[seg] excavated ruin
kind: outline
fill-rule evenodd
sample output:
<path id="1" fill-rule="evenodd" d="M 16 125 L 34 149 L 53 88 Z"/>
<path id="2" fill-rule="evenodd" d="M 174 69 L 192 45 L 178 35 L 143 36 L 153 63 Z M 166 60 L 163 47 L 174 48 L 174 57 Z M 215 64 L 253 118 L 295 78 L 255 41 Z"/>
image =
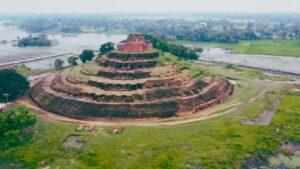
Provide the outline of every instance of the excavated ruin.
<path id="1" fill-rule="evenodd" d="M 143 35 L 134 34 L 129 36 L 127 40 L 120 43 L 117 50 L 107 55 L 97 58 L 96 61 L 67 69 L 63 71 L 42 79 L 31 88 L 31 95 L 34 100 L 39 106 L 48 111 L 61 115 L 73 118 L 82 119 L 105 118 L 141 118 L 168 117 L 189 114 L 219 103 L 227 99 L 231 94 L 233 90 L 233 86 L 225 79 L 215 80 L 195 80 L 188 77 L 186 72 L 179 72 L 171 65 L 164 65 L 158 64 L 156 60 L 159 56 L 159 52 L 155 51 L 152 47 L 151 43 L 145 40 Z"/>

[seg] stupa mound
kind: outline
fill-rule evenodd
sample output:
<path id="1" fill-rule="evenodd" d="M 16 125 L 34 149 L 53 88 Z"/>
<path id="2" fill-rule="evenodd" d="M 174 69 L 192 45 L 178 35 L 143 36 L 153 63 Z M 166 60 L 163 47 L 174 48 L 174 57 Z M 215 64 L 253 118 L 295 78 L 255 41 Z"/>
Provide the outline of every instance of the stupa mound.
<path id="1" fill-rule="evenodd" d="M 42 79 L 33 86 L 31 90 L 31 95 L 38 105 L 44 109 L 67 117 L 82 119 L 105 118 L 136 118 L 169 117 L 197 111 L 219 103 L 229 97 L 233 90 L 233 86 L 226 80 L 194 80 L 188 77 L 185 71 L 179 72 L 171 65 L 161 65 L 157 63 L 156 58 L 159 57 L 159 53 L 153 49 L 151 43 L 146 41 L 142 35 L 130 35 L 128 40 L 121 42 L 118 46 L 118 50 L 107 55 L 98 58 L 93 62 L 67 69 L 49 77 Z"/>

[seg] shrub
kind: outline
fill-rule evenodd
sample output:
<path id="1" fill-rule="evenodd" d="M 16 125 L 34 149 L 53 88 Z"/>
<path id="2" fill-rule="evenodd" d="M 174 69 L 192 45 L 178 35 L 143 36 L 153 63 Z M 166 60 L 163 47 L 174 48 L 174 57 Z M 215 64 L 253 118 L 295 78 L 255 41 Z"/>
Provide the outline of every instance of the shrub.
<path id="1" fill-rule="evenodd" d="M 67 60 L 70 65 L 75 66 L 78 64 L 77 61 L 79 58 L 75 56 L 70 56 Z"/>
<path id="2" fill-rule="evenodd" d="M 114 43 L 110 42 L 109 42 L 107 43 L 106 43 L 102 45 L 101 46 L 99 50 L 100 53 L 102 54 L 106 54 L 112 51 L 113 49 L 114 51 Z"/>
<path id="3" fill-rule="evenodd" d="M 33 132 L 29 132 L 32 127 L 36 124 L 36 118 L 34 115 L 30 114 L 28 110 L 26 108 L 22 107 L 13 107 L 15 108 L 10 108 L 7 112 L 0 116 L 0 150 L 2 150 L 9 147 L 18 145 L 24 141 L 29 140 L 33 134 Z"/>
<path id="4" fill-rule="evenodd" d="M 241 68 L 233 64 L 227 64 L 226 67 L 228 69 L 232 69 L 237 71 L 241 71 Z"/>
<path id="5" fill-rule="evenodd" d="M 56 59 L 55 62 L 55 69 L 58 70 L 62 70 L 63 68 L 64 61 L 61 59 Z"/>
<path id="6" fill-rule="evenodd" d="M 82 63 L 86 63 L 87 61 L 91 61 L 92 60 L 94 56 L 94 52 L 92 50 L 88 50 L 87 49 L 83 50 L 83 51 L 79 56 L 80 60 L 81 58 Z"/>
<path id="7" fill-rule="evenodd" d="M 0 70 L 0 101 L 4 101 L 8 100 L 9 101 L 17 99 L 19 97 L 23 96 L 25 93 L 29 88 L 29 83 L 27 79 L 22 75 L 18 73 L 14 70 L 10 70 L 6 69 L 4 70 Z"/>

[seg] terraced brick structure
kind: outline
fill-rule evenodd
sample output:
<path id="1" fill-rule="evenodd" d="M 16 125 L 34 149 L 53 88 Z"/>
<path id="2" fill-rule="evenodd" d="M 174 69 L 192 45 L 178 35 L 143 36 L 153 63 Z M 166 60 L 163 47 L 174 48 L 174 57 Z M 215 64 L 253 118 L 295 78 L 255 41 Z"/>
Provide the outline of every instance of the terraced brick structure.
<path id="1" fill-rule="evenodd" d="M 189 114 L 219 103 L 223 101 L 229 97 L 233 91 L 233 87 L 226 79 L 214 80 L 207 78 L 200 80 L 195 80 L 188 77 L 186 71 L 180 72 L 172 65 L 160 65 L 156 60 L 159 56 L 159 52 L 153 49 L 151 43 L 145 40 L 143 35 L 129 35 L 128 40 L 121 42 L 118 46 L 118 50 L 114 51 L 107 55 L 98 57 L 95 61 L 67 69 L 54 75 L 42 79 L 33 86 L 31 90 L 31 96 L 39 106 L 48 111 L 61 115 L 73 118 L 82 119 L 109 118 L 161 118 Z"/>

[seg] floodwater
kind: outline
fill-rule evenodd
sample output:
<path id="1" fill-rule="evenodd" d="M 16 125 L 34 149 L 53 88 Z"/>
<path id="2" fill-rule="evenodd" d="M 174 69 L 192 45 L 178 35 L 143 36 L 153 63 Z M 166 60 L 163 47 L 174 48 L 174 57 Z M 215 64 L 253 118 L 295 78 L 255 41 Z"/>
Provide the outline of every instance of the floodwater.
<path id="1" fill-rule="evenodd" d="M 127 35 L 113 34 L 100 34 L 94 33 L 72 34 L 48 34 L 48 38 L 57 42 L 57 45 L 50 47 L 32 47 L 20 48 L 12 45 L 17 42 L 16 41 L 19 36 L 20 38 L 28 36 L 29 34 L 15 27 L 9 26 L 5 26 L 0 23 L 0 41 L 5 40 L 9 42 L 5 44 L 0 44 L 0 63 L 6 63 L 10 62 L 17 61 L 52 55 L 64 53 L 71 52 L 78 54 L 84 49 L 98 50 L 101 44 L 109 42 L 117 43 L 125 39 L 126 39 Z M 53 67 L 53 63 L 56 58 L 47 59 L 26 64 L 26 66 L 33 68 L 46 68 Z M 66 60 L 66 55 L 61 59 Z"/>
<path id="2" fill-rule="evenodd" d="M 188 44 L 185 46 L 193 48 L 198 47 L 202 47 L 204 50 L 199 59 L 200 60 L 214 62 L 233 64 L 250 67 L 278 71 L 286 72 L 291 73 L 300 74 L 300 57 L 290 57 L 280 56 L 264 55 L 260 55 L 238 54 L 232 54 L 229 50 L 223 49 L 213 45 L 188 45 Z"/>

